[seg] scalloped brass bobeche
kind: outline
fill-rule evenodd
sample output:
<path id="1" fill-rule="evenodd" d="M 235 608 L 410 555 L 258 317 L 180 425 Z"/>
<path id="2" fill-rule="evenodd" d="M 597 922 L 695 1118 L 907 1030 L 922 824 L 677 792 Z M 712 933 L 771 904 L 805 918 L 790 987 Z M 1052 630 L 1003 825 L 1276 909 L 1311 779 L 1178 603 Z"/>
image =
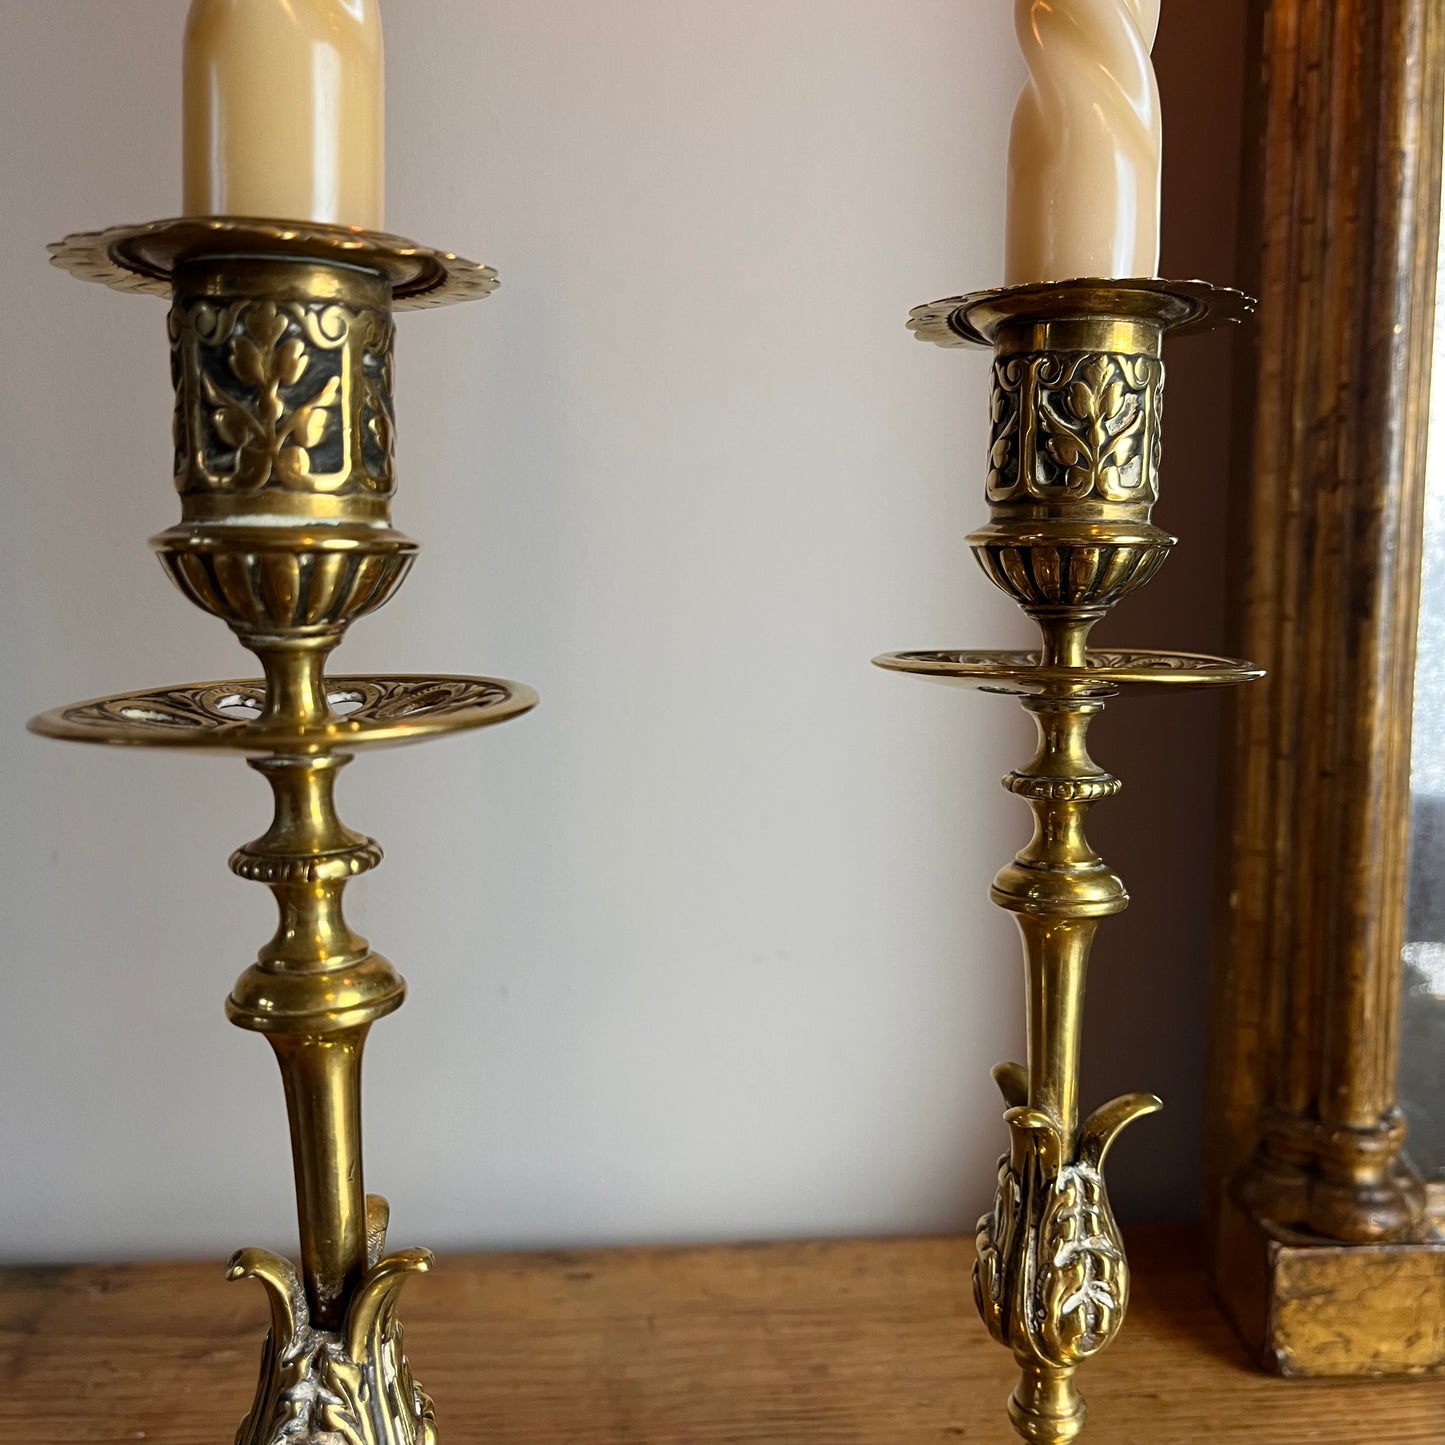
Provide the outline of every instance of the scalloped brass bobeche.
<path id="1" fill-rule="evenodd" d="M 195 605 L 224 621 L 261 664 L 264 679 L 180 685 L 73 703 L 32 720 L 33 731 L 75 741 L 242 752 L 273 789 L 274 817 L 268 832 L 231 855 L 232 872 L 270 888 L 279 907 L 278 929 L 226 1000 L 228 1018 L 272 1043 L 285 1085 L 298 1203 L 301 1267 L 260 1250 L 235 1255 L 229 1277 L 261 1280 L 273 1312 L 254 1403 L 235 1440 L 243 1445 L 436 1445 L 433 1405 L 411 1378 L 395 1304 L 404 1279 L 431 1266 L 425 1250 L 383 1256 L 387 1205 L 364 1192 L 359 1067 L 370 1026 L 403 1003 L 403 976 L 346 923 L 341 900 L 348 881 L 380 865 L 381 847 L 342 824 L 334 803 L 335 778 L 359 748 L 415 742 L 504 721 L 532 708 L 534 691 L 506 680 L 449 675 L 328 678 L 325 663 L 354 620 L 384 605 L 409 574 L 418 545 L 390 526 L 394 493 L 393 312 L 486 296 L 497 284 L 494 270 L 384 234 L 256 219 L 185 218 L 70 237 L 51 249 L 55 265 L 121 290 L 171 295 L 169 331 L 174 392 L 174 480 L 182 516 L 152 542 L 171 582 Z"/>
<path id="2" fill-rule="evenodd" d="M 1248 297 L 1198 282 L 1077 280 L 978 293 L 917 308 L 908 323 L 919 339 L 945 346 L 988 345 L 995 351 L 986 493 L 991 521 L 968 539 L 983 572 L 1038 624 L 1043 639 L 1039 652 L 904 652 L 877 657 L 876 665 L 953 685 L 1018 696 L 1035 721 L 1039 742 L 1033 760 L 1004 778 L 1004 788 L 1027 802 L 1034 815 L 1033 838 L 994 881 L 991 899 L 1016 917 L 1027 973 L 1027 1064 L 1003 1063 L 993 1072 L 1007 1107 L 1010 1149 L 1000 1162 L 995 1207 L 978 1224 L 974 1285 L 978 1307 L 992 1335 L 1013 1351 L 1023 1375 L 1008 1405 L 1015 1432 L 1035 1445 L 1061 1445 L 1078 1437 L 1087 1419 L 1074 1372 L 1113 1339 L 1123 1323 L 1129 1292 L 1128 1266 L 1102 1175 L 1108 1150 L 1123 1126 L 1162 1107 L 1153 1094 L 1124 1095 L 1079 1120 L 1079 1059 L 1087 961 L 1099 922 L 1128 906 L 1127 890 L 1087 842 L 1084 825 L 1090 806 L 1117 793 L 1122 783 L 1090 758 L 1085 735 L 1108 700 L 1126 689 L 1210 687 L 1246 682 L 1263 674 L 1248 662 L 1185 653 L 1088 651 L 1089 631 L 1114 605 L 1149 582 L 1176 541 L 1151 521 L 1159 490 L 1165 372 L 1161 354 L 1164 335 L 1245 320 L 1254 307 Z"/>
<path id="3" fill-rule="evenodd" d="M 176 269 L 189 260 L 204 257 L 311 259 L 333 267 L 344 264 L 379 276 L 392 290 L 391 310 L 427 309 L 483 298 L 500 284 L 494 268 L 390 234 L 316 222 L 292 222 L 261 218 L 191 216 L 110 227 L 100 231 L 74 233 L 48 247 L 52 264 L 84 280 L 96 282 L 120 291 L 170 297 Z"/>

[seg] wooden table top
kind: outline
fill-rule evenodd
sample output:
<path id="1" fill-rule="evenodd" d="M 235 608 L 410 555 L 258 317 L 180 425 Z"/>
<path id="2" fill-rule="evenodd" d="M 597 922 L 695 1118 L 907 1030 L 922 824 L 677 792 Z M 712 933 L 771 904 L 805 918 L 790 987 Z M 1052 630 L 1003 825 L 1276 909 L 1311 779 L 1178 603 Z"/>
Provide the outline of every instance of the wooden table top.
<path id="1" fill-rule="evenodd" d="M 443 1445 L 863 1445 L 1013 1441 L 1002 1410 L 1014 1377 L 1009 1355 L 988 1339 L 974 1313 L 968 1280 L 972 1244 L 958 1238 L 445 1258 L 402 1297 L 408 1349 L 418 1378 L 436 1399 Z M 227 1445 L 250 1400 L 267 1313 L 258 1285 L 225 1283 L 219 1264 L 189 1264 L 0 1271 L 0 1440 L 9 1445 Z M 1286 1382 L 1255 1373 L 1211 1302 L 1192 1230 L 1134 1231 L 1135 1292 L 1124 1334 L 1081 1378 L 1092 1413 L 1085 1445 L 1392 1445 L 1396 1442 L 1445 1442 L 1445 1380 L 1344 1384 Z"/>

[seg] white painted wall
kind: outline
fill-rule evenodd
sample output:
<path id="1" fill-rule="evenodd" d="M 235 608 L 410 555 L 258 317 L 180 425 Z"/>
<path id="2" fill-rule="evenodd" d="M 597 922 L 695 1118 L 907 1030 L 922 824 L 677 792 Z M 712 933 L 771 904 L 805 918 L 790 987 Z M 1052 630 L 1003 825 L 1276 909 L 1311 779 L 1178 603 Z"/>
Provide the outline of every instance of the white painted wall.
<path id="1" fill-rule="evenodd" d="M 1021 1047 L 1021 986 L 1012 925 L 986 903 L 987 880 L 1026 832 L 1022 810 L 994 780 L 1028 753 L 1025 721 L 1008 705 L 882 675 L 867 660 L 885 648 L 1012 643 L 1027 631 L 976 571 L 962 539 L 982 517 L 986 358 L 920 347 L 902 329 L 910 305 L 998 279 L 1006 124 L 1020 78 L 1007 5 L 987 0 L 387 0 L 392 228 L 496 263 L 504 289 L 485 304 L 402 321 L 398 525 L 427 544 L 409 584 L 341 653 L 346 669 L 488 671 L 534 683 L 545 701 L 533 716 L 476 738 L 360 759 L 343 781 L 344 816 L 384 842 L 387 866 L 352 889 L 354 920 L 411 978 L 409 1005 L 374 1031 L 367 1063 L 368 1186 L 392 1197 L 396 1239 L 444 1248 L 954 1229 L 972 1222 L 990 1196 L 1002 1131 L 988 1067 Z M 179 45 L 186 0 L 0 0 L 0 283 L 5 287 L 0 446 L 3 463 L 5 953 L 0 1013 L 0 1259 L 222 1253 L 241 1243 L 290 1244 L 294 1228 L 283 1104 L 270 1050 L 223 1021 L 221 1000 L 272 926 L 269 897 L 227 874 L 227 852 L 265 826 L 268 790 L 237 761 L 126 754 L 45 743 L 20 731 L 31 712 L 106 691 L 247 672 L 246 655 L 167 585 L 144 540 L 173 519 L 164 304 L 83 286 L 45 266 L 44 243 L 74 229 L 173 213 L 179 192 Z"/>

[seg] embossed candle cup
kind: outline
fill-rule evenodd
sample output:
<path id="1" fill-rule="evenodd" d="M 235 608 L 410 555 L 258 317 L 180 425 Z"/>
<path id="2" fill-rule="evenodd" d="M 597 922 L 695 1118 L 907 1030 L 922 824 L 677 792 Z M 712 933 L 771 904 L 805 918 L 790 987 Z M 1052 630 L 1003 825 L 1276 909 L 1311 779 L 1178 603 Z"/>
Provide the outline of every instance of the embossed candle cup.
<path id="1" fill-rule="evenodd" d="M 383 223 L 384 167 L 384 93 L 382 25 L 378 0 L 193 0 L 186 29 L 184 61 L 184 211 L 191 216 L 239 216 L 328 223 L 379 230 Z"/>
<path id="2" fill-rule="evenodd" d="M 1015 30 L 1030 73 L 1015 110 L 1010 143 L 1006 243 L 1006 285 L 1084 278 L 1154 277 L 1158 269 L 1162 139 L 1159 93 L 1151 56 L 1162 0 L 1015 0 Z"/>

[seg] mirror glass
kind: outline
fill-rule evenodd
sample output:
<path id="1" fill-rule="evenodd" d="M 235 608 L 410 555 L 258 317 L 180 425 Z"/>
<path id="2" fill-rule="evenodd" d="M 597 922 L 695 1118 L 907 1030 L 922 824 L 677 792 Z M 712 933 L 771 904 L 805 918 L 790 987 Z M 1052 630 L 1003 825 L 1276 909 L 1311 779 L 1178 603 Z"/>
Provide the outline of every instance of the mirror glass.
<path id="1" fill-rule="evenodd" d="M 1438 290 L 1426 493 L 1421 600 L 1418 639 L 1411 766 L 1411 837 L 1405 949 L 1400 1094 L 1408 1121 L 1410 1155 L 1429 1180 L 1445 1180 L 1445 269 L 1443 265 Z"/>

